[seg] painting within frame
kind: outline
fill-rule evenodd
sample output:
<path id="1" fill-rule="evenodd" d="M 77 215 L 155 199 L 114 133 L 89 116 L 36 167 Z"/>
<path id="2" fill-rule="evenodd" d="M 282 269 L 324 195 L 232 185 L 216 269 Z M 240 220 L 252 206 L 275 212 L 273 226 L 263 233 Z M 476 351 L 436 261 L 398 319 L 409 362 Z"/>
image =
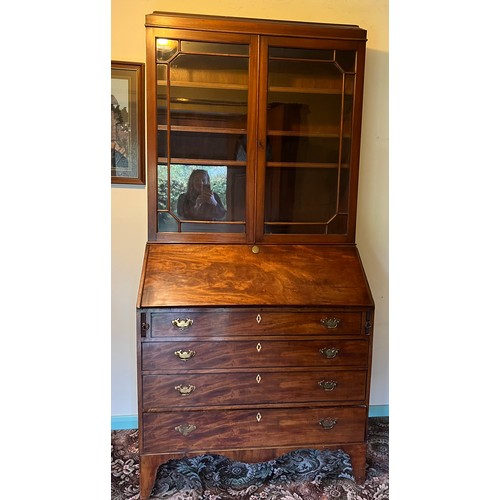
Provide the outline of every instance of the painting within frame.
<path id="1" fill-rule="evenodd" d="M 112 61 L 111 66 L 111 184 L 145 184 L 144 132 L 145 128 L 145 98 L 144 63 Z"/>

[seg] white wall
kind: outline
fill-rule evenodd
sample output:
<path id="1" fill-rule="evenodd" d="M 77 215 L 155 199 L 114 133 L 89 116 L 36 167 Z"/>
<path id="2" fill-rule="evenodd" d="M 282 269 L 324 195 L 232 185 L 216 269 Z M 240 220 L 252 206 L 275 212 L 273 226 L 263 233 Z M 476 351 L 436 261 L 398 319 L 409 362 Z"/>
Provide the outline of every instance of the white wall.
<path id="1" fill-rule="evenodd" d="M 388 239 L 388 163 L 389 159 L 388 144 L 388 0 L 310 0 L 306 2 L 302 0 L 220 0 L 210 3 L 205 0 L 183 0 L 181 9 L 169 2 L 156 0 L 112 0 L 111 22 L 111 59 L 145 63 L 145 15 L 157 10 L 191 13 L 292 20 L 356 24 L 368 31 L 358 213 L 357 243 L 371 287 L 376 306 L 373 368 L 372 372 L 371 405 L 387 405 L 389 401 L 388 308 L 388 262 L 389 258 Z M 112 347 L 112 416 L 133 415 L 137 413 L 135 338 L 135 307 L 144 247 L 147 239 L 147 199 L 145 187 L 113 185 L 111 198 L 112 228 Z"/>

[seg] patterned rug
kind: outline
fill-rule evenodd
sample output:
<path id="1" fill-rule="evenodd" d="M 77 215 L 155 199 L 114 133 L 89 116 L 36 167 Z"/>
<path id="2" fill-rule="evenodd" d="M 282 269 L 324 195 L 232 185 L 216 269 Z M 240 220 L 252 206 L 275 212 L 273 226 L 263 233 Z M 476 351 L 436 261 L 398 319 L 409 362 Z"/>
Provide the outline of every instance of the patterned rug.
<path id="1" fill-rule="evenodd" d="M 207 455 L 170 461 L 160 466 L 150 499 L 197 500 L 328 500 L 389 500 L 389 475 L 388 470 L 389 448 L 389 417 L 374 417 L 369 419 L 367 463 L 367 478 L 363 486 L 354 483 L 349 456 L 341 450 L 320 451 L 309 449 L 298 450 L 268 462 L 249 464 L 233 461 L 218 455 Z M 111 431 L 111 500 L 139 500 L 138 434 L 136 430 Z"/>

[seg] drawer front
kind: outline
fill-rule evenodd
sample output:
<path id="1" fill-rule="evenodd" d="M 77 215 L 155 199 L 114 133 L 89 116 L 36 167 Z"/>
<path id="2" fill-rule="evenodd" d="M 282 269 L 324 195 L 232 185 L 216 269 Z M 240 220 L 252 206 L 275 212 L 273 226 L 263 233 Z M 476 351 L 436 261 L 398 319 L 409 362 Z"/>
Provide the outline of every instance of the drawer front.
<path id="1" fill-rule="evenodd" d="M 316 334 L 323 335 L 338 334 L 361 335 L 362 329 L 362 312 L 319 311 L 311 312 L 279 312 L 260 310 L 241 311 L 219 310 L 211 310 L 205 311 L 182 309 L 151 312 L 150 323 L 152 337 L 164 337 L 181 335 L 208 336 L 212 337 L 229 335 L 280 334 Z"/>
<path id="2" fill-rule="evenodd" d="M 143 398 L 143 409 L 169 409 L 175 407 L 203 407 L 213 405 L 228 405 L 303 402 L 364 402 L 366 395 L 366 370 L 344 370 L 326 371 L 297 372 L 293 371 L 285 372 L 211 373 L 194 373 L 159 375 L 144 375 L 142 392 Z"/>
<path id="3" fill-rule="evenodd" d="M 367 367 L 368 361 L 369 344 L 367 340 L 327 340 L 285 341 L 264 340 L 260 341 L 202 341 L 142 342 L 142 369 L 147 371 L 160 370 L 168 370 L 219 369 L 281 367 L 331 367 L 344 366 Z"/>
<path id="4" fill-rule="evenodd" d="M 322 445 L 364 442 L 366 407 L 335 407 L 333 408 L 315 408 L 211 411 L 186 411 L 144 414 L 142 422 L 143 453 L 156 453 L 182 451 L 199 452 L 234 448 L 267 447 L 271 444 L 275 447 L 286 446 L 306 447 L 321 443 Z"/>

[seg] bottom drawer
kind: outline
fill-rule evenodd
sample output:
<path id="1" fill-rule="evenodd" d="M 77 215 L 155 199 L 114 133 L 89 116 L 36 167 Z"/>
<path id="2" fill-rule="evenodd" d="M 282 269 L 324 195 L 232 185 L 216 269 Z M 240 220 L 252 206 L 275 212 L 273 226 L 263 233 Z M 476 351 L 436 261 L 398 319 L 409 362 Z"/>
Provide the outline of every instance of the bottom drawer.
<path id="1" fill-rule="evenodd" d="M 235 448 L 293 446 L 300 447 L 359 442 L 363 442 L 365 435 L 365 422 L 367 411 L 364 407 L 329 407 L 324 408 L 296 408 L 249 410 L 187 411 L 144 414 L 142 419 L 143 453 L 163 453 L 170 452 L 223 450 Z"/>

